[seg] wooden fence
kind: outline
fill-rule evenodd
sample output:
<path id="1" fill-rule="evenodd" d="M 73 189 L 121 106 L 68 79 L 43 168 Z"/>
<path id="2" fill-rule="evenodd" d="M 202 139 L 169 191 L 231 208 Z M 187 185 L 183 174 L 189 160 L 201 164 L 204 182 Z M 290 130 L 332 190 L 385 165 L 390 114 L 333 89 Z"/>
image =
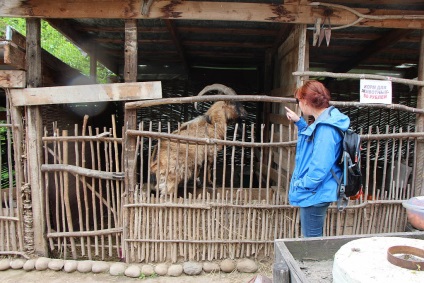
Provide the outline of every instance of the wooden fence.
<path id="1" fill-rule="evenodd" d="M 0 167 L 1 171 L 0 192 L 0 255 L 19 255 L 27 257 L 26 253 L 29 249 L 24 243 L 24 230 L 30 232 L 30 229 L 25 229 L 32 220 L 32 216 L 30 212 L 31 208 L 31 203 L 27 201 L 26 197 L 28 194 L 28 186 L 21 184 L 21 178 L 22 168 L 21 159 L 14 154 L 14 145 L 21 142 L 19 130 L 20 126 L 17 122 L 14 128 L 19 131 L 14 131 L 16 136 L 13 137 L 13 127 L 10 115 L 10 108 L 7 98 L 5 104 L 7 107 L 0 112 L 1 116 L 0 120 Z M 28 238 L 32 235 L 29 233 Z"/>
<path id="2" fill-rule="evenodd" d="M 117 137 L 116 128 L 108 129 L 103 129 L 87 127 L 87 117 L 86 115 L 81 131 L 76 124 L 72 137 L 66 130 L 61 132 L 55 125 L 52 133 L 45 132 L 43 139 L 45 164 L 43 164 L 41 169 L 45 177 L 45 214 L 47 226 L 47 236 L 51 253 L 57 257 L 71 258 L 108 259 L 116 259 L 122 256 L 121 248 L 122 228 L 122 198 L 124 187 L 122 165 L 120 158 L 122 150 L 122 138 Z"/>
<path id="3" fill-rule="evenodd" d="M 128 262 L 157 262 L 252 257 L 272 257 L 274 239 L 300 237 L 299 210 L 288 203 L 287 193 L 292 170 L 296 141 L 293 131 L 274 113 L 270 125 L 242 124 L 227 128 L 225 139 L 189 137 L 181 137 L 172 132 L 182 126 L 172 121 L 168 123 L 154 121 L 147 116 L 140 115 L 140 109 L 172 103 L 176 105 L 211 99 L 207 97 L 199 97 L 127 103 L 124 138 L 119 138 L 115 127 L 99 129 L 88 126 L 86 117 L 81 127 L 76 124 L 72 132 L 53 126 L 51 131 L 46 130 L 42 139 L 45 163 L 40 167 L 44 177 L 44 212 L 50 256 L 62 258 L 120 260 L 124 258 Z M 424 134 L 411 128 L 387 127 L 383 129 L 372 127 L 361 130 L 363 151 L 364 197 L 351 201 L 345 211 L 339 212 L 335 206 L 330 206 L 324 229 L 325 236 L 403 232 L 407 223 L 402 201 L 413 196 L 417 158 L 416 147 L 419 140 L 424 138 Z M 2 205 L 0 217 L 0 254 L 18 254 L 26 256 L 32 233 L 30 209 L 36 200 L 30 198 L 30 189 L 22 174 L 26 167 L 22 165 L 7 168 L 16 179 L 18 190 L 3 189 L 0 198 Z M 189 145 L 212 148 L 216 151 L 210 167 L 200 166 L 193 169 L 194 178 L 181 181 L 176 194 L 160 196 L 151 171 L 151 162 L 157 143 L 169 140 L 182 145 L 182 151 Z M 13 157 L 14 162 L 10 162 L 12 142 L 25 140 L 23 136 L 14 134 L 11 139 L 11 123 L 0 125 L 6 130 L 8 163 L 20 164 L 19 154 Z M 291 103 L 293 99 L 282 98 L 242 97 L 245 101 L 264 102 L 275 104 Z M 217 100 L 236 99 L 240 97 L 213 97 Z M 212 183 L 207 181 L 210 172 Z M 180 165 L 187 161 L 183 158 Z"/>
<path id="4" fill-rule="evenodd" d="M 272 257 L 274 239 L 300 237 L 299 217 L 298 208 L 289 205 L 287 195 L 296 141 L 291 129 L 287 129 L 280 124 L 271 124 L 267 126 L 243 125 L 241 135 L 234 127 L 228 131 L 224 141 L 212 138 L 181 137 L 173 131 L 182 125 L 163 124 L 138 118 L 137 110 L 147 107 L 153 107 L 170 101 L 126 103 L 127 124 L 125 160 L 129 166 L 127 175 L 124 226 L 125 253 L 129 262 L 153 262 L 189 260 L 208 260 L 245 257 Z M 335 206 L 330 206 L 325 227 L 325 236 L 377 233 L 384 233 L 405 231 L 406 215 L 401 203 L 413 195 L 416 158 L 415 148 L 418 139 L 424 138 L 424 133 L 415 133 L 413 129 L 403 132 L 401 128 L 388 127 L 383 131 L 377 128 L 361 129 L 363 144 L 364 196 L 356 200 L 351 200 L 346 210 L 340 213 Z M 150 169 L 150 164 L 157 144 L 168 140 L 183 146 L 180 150 L 186 151 L 189 146 L 218 148 L 210 170 L 204 167 L 195 168 L 193 173 L 199 180 L 184 180 L 180 184 L 178 193 L 161 196 L 155 187 Z M 177 104 L 193 102 L 193 98 L 172 101 Z M 209 171 L 213 177 L 210 185 L 206 182 Z M 268 140 L 263 139 L 267 132 L 271 133 Z M 281 98 L 281 103 L 293 100 Z M 238 98 L 228 96 L 228 100 Z M 180 160 L 182 165 L 187 160 Z"/>

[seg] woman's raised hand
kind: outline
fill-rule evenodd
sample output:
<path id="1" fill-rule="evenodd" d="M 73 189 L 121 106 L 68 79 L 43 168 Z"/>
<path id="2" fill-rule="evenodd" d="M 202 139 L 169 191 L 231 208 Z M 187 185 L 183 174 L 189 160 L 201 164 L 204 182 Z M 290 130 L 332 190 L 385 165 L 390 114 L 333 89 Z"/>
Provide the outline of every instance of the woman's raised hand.
<path id="1" fill-rule="evenodd" d="M 300 117 L 293 111 L 287 107 L 285 107 L 286 111 L 286 115 L 288 119 L 289 120 L 295 122 L 299 121 L 300 119 Z"/>

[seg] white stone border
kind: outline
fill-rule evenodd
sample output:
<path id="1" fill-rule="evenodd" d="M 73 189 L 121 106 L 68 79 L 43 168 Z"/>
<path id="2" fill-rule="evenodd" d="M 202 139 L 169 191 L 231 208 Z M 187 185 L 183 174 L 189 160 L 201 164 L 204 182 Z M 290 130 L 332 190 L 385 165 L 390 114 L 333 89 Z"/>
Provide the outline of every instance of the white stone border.
<path id="1" fill-rule="evenodd" d="M 77 271 L 81 273 L 108 273 L 113 276 L 125 276 L 133 278 L 143 278 L 159 276 L 166 276 L 177 277 L 183 274 L 190 275 L 199 275 L 203 272 L 207 273 L 214 272 L 221 272 L 230 273 L 234 271 L 245 273 L 255 273 L 258 269 L 258 265 L 254 260 L 246 258 L 237 260 L 225 259 L 219 263 L 215 262 L 200 262 L 190 261 L 179 264 L 160 263 L 155 265 L 149 264 L 129 264 L 117 262 L 113 262 L 86 260 L 72 260 L 52 259 L 44 257 L 34 259 L 14 259 L 6 258 L 0 259 L 0 271 L 11 269 L 22 269 L 26 271 L 38 270 L 39 271 L 50 269 L 56 271 L 63 271 L 67 273 L 71 273 Z"/>

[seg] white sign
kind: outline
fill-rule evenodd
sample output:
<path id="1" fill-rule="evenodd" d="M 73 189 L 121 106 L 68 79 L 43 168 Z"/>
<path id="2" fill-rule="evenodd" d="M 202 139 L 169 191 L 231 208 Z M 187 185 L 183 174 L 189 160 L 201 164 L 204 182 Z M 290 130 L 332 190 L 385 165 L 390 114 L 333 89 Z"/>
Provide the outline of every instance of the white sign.
<path id="1" fill-rule="evenodd" d="M 360 103 L 371 103 L 388 104 L 392 104 L 392 82 L 390 81 L 375 80 L 361 79 L 360 82 Z"/>

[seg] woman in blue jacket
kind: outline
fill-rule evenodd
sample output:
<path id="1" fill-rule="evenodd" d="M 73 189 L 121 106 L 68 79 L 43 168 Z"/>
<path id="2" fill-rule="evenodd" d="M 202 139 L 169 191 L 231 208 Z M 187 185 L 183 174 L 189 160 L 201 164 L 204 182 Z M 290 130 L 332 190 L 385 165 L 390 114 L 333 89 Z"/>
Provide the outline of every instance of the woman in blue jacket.
<path id="1" fill-rule="evenodd" d="M 337 176 L 341 177 L 341 170 L 338 164 L 342 145 L 342 136 L 339 130 L 346 131 L 350 124 L 350 118 L 329 104 L 330 98 L 330 92 L 321 82 L 311 80 L 305 82 L 303 86 L 296 90 L 295 95 L 300 108 L 304 115 L 314 117 L 314 122 L 308 125 L 305 119 L 286 107 L 286 115 L 289 120 L 294 122 L 298 129 L 298 140 L 296 149 L 295 166 L 290 184 L 289 197 L 290 204 L 300 207 L 301 232 L 304 237 L 318 237 L 323 236 L 323 228 L 328 207 L 332 202 L 337 201 L 337 183 L 331 172 L 332 168 Z"/>

